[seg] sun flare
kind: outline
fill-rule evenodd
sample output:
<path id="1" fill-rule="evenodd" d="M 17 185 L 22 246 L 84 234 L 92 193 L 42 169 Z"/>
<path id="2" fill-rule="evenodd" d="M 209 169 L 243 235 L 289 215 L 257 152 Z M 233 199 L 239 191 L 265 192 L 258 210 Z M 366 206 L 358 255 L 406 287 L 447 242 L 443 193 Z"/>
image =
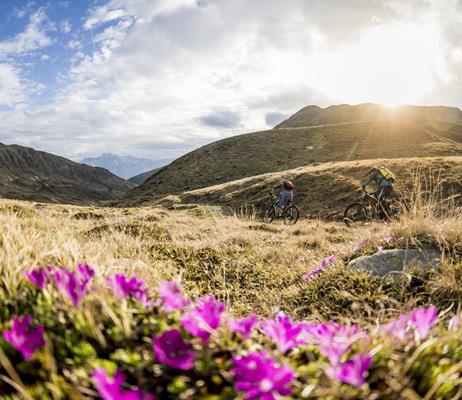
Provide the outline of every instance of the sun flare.
<path id="1" fill-rule="evenodd" d="M 378 25 L 361 32 L 359 40 L 354 44 L 316 55 L 311 60 L 311 72 L 314 87 L 330 98 L 345 102 L 355 103 L 372 101 L 392 107 L 400 105 L 419 102 L 434 89 L 439 80 L 450 80 L 440 45 L 440 33 L 433 24 L 421 25 L 408 23 L 406 24 Z"/>

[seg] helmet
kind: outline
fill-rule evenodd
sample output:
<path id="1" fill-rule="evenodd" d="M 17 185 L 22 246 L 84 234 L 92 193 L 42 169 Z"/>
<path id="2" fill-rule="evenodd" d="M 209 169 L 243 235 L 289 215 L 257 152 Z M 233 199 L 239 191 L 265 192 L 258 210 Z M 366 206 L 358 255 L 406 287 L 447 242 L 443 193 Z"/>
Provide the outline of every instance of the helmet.
<path id="1" fill-rule="evenodd" d="M 378 167 L 374 167 L 368 172 L 368 176 L 369 175 L 378 171 L 379 171 L 379 168 Z"/>
<path id="2" fill-rule="evenodd" d="M 288 190 L 292 190 L 294 187 L 293 183 L 292 182 L 288 180 L 284 180 L 283 183 L 284 188 Z"/>

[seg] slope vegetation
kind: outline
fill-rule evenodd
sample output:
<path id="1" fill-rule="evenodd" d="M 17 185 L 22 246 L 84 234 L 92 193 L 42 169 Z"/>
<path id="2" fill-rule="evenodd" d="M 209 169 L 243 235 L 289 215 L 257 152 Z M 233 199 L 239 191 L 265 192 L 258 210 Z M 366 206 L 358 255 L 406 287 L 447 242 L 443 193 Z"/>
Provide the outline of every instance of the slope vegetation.
<path id="1" fill-rule="evenodd" d="M 385 159 L 329 163 L 325 163 L 315 166 L 307 166 L 285 171 L 265 174 L 187 192 L 177 195 L 165 196 L 154 203 L 172 208 L 180 207 L 185 204 L 204 204 L 229 208 L 234 210 L 249 206 L 255 206 L 260 207 L 266 204 L 269 190 L 280 183 L 284 179 L 289 178 L 296 184 L 295 203 L 303 210 L 305 215 L 314 218 L 318 217 L 335 219 L 341 215 L 346 205 L 361 198 L 360 188 L 372 166 L 384 164 L 391 168 L 398 176 L 396 191 L 404 199 L 409 199 L 417 185 L 422 185 L 419 190 L 438 200 L 438 195 L 442 198 L 453 197 L 455 203 L 462 205 L 462 172 L 462 157 L 444 157 Z"/>
<path id="2" fill-rule="evenodd" d="M 119 204 L 129 206 L 153 203 L 164 197 L 222 184 L 267 173 L 280 173 L 287 176 L 286 171 L 301 167 L 315 166 L 321 163 L 360 160 L 372 160 L 378 158 L 401 158 L 458 156 L 462 154 L 462 126 L 447 123 L 435 122 L 419 124 L 395 120 L 369 122 L 354 122 L 299 128 L 284 128 L 236 136 L 207 145 L 180 158 L 156 173 L 139 186 L 125 195 Z M 326 181 L 320 178 L 315 178 L 318 185 L 325 185 Z"/>
<path id="3" fill-rule="evenodd" d="M 120 196 L 130 189 L 132 185 L 102 168 L 96 168 L 76 163 L 62 157 L 16 145 L 8 145 L 0 144 L 0 196 L 5 198 L 76 204 L 84 204 L 102 201 L 112 200 Z"/>

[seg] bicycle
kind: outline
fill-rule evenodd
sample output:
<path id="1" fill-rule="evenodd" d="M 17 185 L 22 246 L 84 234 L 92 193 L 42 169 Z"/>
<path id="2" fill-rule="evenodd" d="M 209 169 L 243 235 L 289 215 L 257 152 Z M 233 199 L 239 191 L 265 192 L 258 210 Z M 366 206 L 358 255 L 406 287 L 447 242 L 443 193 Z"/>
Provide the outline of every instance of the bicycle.
<path id="1" fill-rule="evenodd" d="M 262 218 L 263 222 L 270 224 L 274 219 L 283 219 L 284 223 L 288 225 L 292 225 L 296 224 L 299 218 L 300 214 L 299 208 L 295 205 L 290 202 L 283 208 L 282 214 L 278 215 L 277 210 L 277 206 L 280 198 L 274 196 L 270 192 L 270 204 L 263 212 Z"/>
<path id="2" fill-rule="evenodd" d="M 399 219 L 401 212 L 401 205 L 396 201 L 389 201 L 387 200 L 379 201 L 370 193 L 366 191 L 363 191 L 364 193 L 360 201 L 350 204 L 345 210 L 343 219 L 346 225 L 350 226 L 354 223 L 365 223 L 374 220 L 389 220 L 393 218 Z"/>

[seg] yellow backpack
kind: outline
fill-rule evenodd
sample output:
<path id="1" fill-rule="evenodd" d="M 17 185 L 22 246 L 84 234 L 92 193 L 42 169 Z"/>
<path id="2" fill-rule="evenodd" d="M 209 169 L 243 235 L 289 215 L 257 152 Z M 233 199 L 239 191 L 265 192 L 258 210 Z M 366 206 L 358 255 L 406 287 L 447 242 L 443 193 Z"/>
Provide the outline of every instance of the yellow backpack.
<path id="1" fill-rule="evenodd" d="M 396 177 L 394 173 L 387 168 L 382 166 L 379 169 L 379 171 L 383 177 L 393 183 L 396 181 Z"/>

